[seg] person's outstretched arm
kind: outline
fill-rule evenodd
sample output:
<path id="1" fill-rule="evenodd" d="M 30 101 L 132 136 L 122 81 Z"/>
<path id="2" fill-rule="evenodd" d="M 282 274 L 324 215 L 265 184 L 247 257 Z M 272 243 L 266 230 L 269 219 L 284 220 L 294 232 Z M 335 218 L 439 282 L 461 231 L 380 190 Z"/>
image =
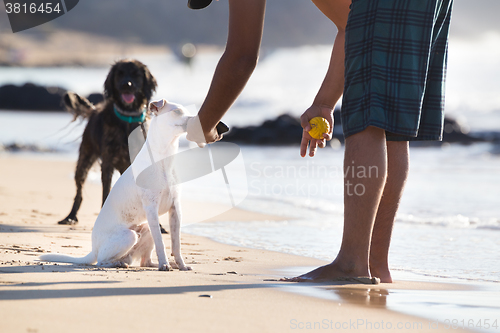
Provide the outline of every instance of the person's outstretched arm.
<path id="1" fill-rule="evenodd" d="M 309 145 L 309 155 L 314 157 L 317 147 L 324 147 L 326 144 L 325 140 L 329 140 L 332 138 L 333 122 L 333 111 L 336 104 L 340 98 L 343 92 L 344 74 L 344 46 L 345 28 L 347 21 L 351 0 L 312 0 L 315 4 L 336 26 L 338 30 L 331 56 L 330 63 L 326 76 L 311 106 L 301 115 L 301 124 L 303 128 L 303 132 L 300 151 L 301 157 L 305 157 Z M 324 139 L 318 140 L 311 137 L 308 132 L 311 128 L 309 124 L 309 120 L 318 116 L 326 118 L 330 124 L 330 133 L 324 134 Z"/>
<path id="2" fill-rule="evenodd" d="M 198 114 L 207 143 L 211 143 L 219 139 L 215 128 L 217 124 L 235 101 L 243 89 L 254 70 L 258 60 L 264 22 L 266 0 L 229 0 L 229 30 L 226 48 L 216 68 L 208 94 Z"/>

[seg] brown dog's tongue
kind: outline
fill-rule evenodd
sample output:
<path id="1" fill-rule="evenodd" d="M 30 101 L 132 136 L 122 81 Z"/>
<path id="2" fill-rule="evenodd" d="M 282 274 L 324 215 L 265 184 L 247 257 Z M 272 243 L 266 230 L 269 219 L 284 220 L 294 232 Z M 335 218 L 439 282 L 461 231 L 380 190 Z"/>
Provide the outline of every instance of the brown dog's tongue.
<path id="1" fill-rule="evenodd" d="M 133 103 L 135 99 L 135 96 L 132 94 L 122 94 L 121 96 L 124 101 L 129 104 Z"/>

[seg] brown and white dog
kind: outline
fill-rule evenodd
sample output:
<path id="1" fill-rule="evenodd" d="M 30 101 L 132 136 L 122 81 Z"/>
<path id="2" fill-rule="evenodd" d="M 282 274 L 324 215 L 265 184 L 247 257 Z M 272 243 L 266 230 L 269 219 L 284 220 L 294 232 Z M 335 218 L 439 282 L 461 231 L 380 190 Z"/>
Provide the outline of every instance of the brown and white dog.
<path id="1" fill-rule="evenodd" d="M 78 222 L 77 216 L 82 200 L 82 187 L 87 177 L 89 169 L 99 158 L 101 162 L 102 198 L 103 206 L 111 187 L 112 176 L 115 169 L 123 174 L 130 165 L 130 159 L 128 145 L 128 136 L 145 118 L 148 104 L 157 86 L 156 80 L 144 64 L 136 60 L 127 59 L 116 62 L 111 68 L 104 83 L 104 101 L 94 106 L 87 99 L 69 91 L 63 99 L 67 109 L 75 116 L 74 121 L 78 118 L 88 118 L 88 123 L 83 133 L 75 175 L 75 179 L 77 191 L 71 211 L 59 224 L 74 224 Z"/>

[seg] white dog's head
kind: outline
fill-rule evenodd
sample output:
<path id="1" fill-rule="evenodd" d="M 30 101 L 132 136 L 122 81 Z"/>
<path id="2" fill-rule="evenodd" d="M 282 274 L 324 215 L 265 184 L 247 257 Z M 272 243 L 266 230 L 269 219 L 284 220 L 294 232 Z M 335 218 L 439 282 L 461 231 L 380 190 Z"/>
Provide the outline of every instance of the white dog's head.
<path id="1" fill-rule="evenodd" d="M 170 103 L 167 100 L 163 99 L 162 100 L 154 101 L 149 104 L 149 110 L 156 116 L 158 128 L 160 130 L 165 134 L 169 136 L 177 137 L 186 132 L 187 121 L 192 117 L 184 107 L 178 104 Z"/>

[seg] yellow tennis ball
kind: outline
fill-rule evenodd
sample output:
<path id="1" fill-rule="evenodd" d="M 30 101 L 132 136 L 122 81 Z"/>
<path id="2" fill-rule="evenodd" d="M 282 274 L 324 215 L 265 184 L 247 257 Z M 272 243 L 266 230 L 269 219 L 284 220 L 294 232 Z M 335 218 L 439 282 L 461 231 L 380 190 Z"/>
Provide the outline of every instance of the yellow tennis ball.
<path id="1" fill-rule="evenodd" d="M 328 133 L 330 131 L 330 127 L 329 123 L 325 118 L 321 117 L 313 117 L 309 122 L 311 126 L 311 130 L 308 132 L 311 136 L 312 137 L 316 139 L 323 139 L 323 135 L 324 133 Z"/>

